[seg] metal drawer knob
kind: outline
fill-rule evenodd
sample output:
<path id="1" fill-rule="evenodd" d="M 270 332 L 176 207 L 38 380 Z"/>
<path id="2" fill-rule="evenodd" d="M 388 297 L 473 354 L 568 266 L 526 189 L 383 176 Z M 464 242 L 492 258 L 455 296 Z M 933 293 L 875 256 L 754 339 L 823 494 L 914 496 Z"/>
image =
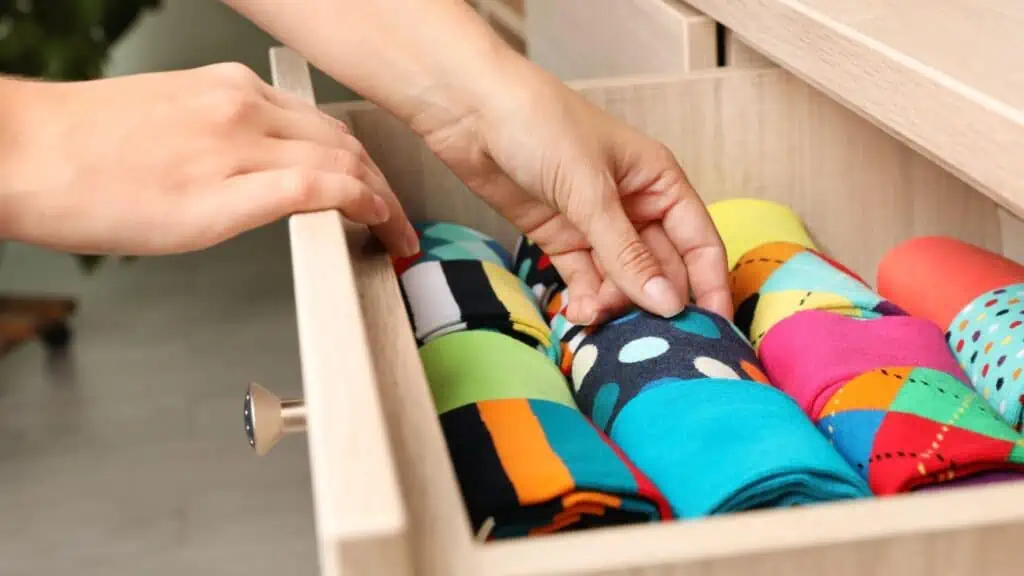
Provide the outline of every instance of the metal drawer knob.
<path id="1" fill-rule="evenodd" d="M 306 414 L 303 399 L 281 399 L 257 383 L 250 383 L 245 396 L 244 413 L 244 423 L 249 444 L 262 457 L 286 434 L 306 431 Z"/>

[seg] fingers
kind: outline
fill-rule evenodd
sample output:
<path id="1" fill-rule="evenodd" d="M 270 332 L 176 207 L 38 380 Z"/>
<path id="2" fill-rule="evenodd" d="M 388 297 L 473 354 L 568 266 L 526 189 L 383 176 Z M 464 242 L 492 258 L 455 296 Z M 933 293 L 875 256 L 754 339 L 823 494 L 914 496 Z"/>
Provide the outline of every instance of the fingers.
<path id="1" fill-rule="evenodd" d="M 299 140 L 271 140 L 263 150 L 254 151 L 254 162 L 263 170 L 278 170 L 290 168 L 299 168 L 347 175 L 362 182 L 384 202 L 389 215 L 388 219 L 380 223 L 362 222 L 368 224 L 390 253 L 402 257 L 410 256 L 418 251 L 418 238 L 395 194 L 379 172 L 362 160 L 360 150 L 333 148 Z"/>
<path id="2" fill-rule="evenodd" d="M 690 286 L 697 304 L 731 320 L 733 316 L 733 306 L 728 281 L 728 267 L 724 246 L 703 203 L 692 189 L 678 191 L 680 200 L 666 212 L 662 223 L 666 235 L 682 258 L 685 265 Z"/>
<path id="3" fill-rule="evenodd" d="M 552 263 L 559 272 L 568 287 L 570 297 L 566 317 L 572 323 L 582 325 L 589 325 L 601 321 L 601 308 L 599 302 L 598 293 L 602 282 L 601 277 L 598 273 L 589 251 L 585 250 L 578 250 L 550 257 Z"/>
<path id="4" fill-rule="evenodd" d="M 386 203 L 363 181 L 344 173 L 294 168 L 249 173 L 230 178 L 220 184 L 222 189 L 199 195 L 190 208 L 194 213 L 187 215 L 193 222 L 208 222 L 208 243 L 214 243 L 272 222 L 286 215 L 332 209 L 337 209 L 349 219 L 368 225 L 377 225 L 387 220 L 390 215 Z"/>
<path id="5" fill-rule="evenodd" d="M 591 211 L 590 218 L 585 218 L 583 225 L 597 257 L 608 276 L 631 300 L 650 312 L 666 317 L 671 317 L 682 311 L 686 302 L 685 298 L 666 276 L 661 264 L 641 237 L 626 214 L 615 191 L 602 196 Z"/>
<path id="6" fill-rule="evenodd" d="M 306 143 L 318 144 L 326 150 L 322 155 L 327 161 L 314 165 L 309 165 L 308 160 L 317 158 L 318 154 L 304 155 L 300 153 L 282 156 L 295 165 L 319 169 L 336 170 L 353 175 L 368 183 L 387 205 L 392 218 L 381 224 L 370 228 L 390 252 L 398 256 L 410 256 L 419 250 L 419 240 L 400 203 L 377 165 L 373 161 L 362 145 L 350 132 L 345 124 L 292 94 L 264 85 L 264 94 L 268 102 L 276 109 L 269 115 L 267 129 L 269 135 L 302 150 Z"/>
<path id="7" fill-rule="evenodd" d="M 647 245 L 660 264 L 665 275 L 681 295 L 689 295 L 687 270 L 682 258 L 666 234 L 660 223 L 653 223 L 640 230 L 640 237 Z M 628 297 L 610 280 L 605 280 L 598 292 L 598 300 L 602 311 L 598 321 L 602 322 L 606 319 L 620 314 L 628 309 L 631 303 Z M 603 275 L 604 271 L 598 266 L 598 272 Z"/>

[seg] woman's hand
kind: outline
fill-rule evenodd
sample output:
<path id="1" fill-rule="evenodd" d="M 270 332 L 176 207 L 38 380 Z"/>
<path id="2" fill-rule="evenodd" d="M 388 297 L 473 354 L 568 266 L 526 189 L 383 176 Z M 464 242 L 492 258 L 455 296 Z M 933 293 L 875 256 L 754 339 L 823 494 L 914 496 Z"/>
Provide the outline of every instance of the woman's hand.
<path id="1" fill-rule="evenodd" d="M 5 125 L 0 134 L 0 237 L 81 253 L 160 254 L 201 249 L 293 213 L 337 208 L 350 219 L 370 225 L 392 253 L 409 255 L 418 249 L 416 235 L 382 174 L 344 125 L 299 99 L 268 86 L 245 66 L 221 64 L 192 70 L 74 83 L 48 83 L 0 78 L 0 123 Z"/>
<path id="2" fill-rule="evenodd" d="M 569 320 L 584 324 L 599 322 L 625 309 L 631 301 L 652 312 L 668 317 L 680 312 L 692 292 L 698 304 L 731 319 L 732 309 L 724 247 L 700 197 L 696 194 L 671 152 L 663 145 L 639 133 L 589 103 L 560 82 L 526 63 L 510 64 L 508 81 L 502 83 L 506 95 L 496 96 L 473 113 L 429 132 L 426 137 L 431 148 L 477 193 L 543 248 L 570 288 Z"/>

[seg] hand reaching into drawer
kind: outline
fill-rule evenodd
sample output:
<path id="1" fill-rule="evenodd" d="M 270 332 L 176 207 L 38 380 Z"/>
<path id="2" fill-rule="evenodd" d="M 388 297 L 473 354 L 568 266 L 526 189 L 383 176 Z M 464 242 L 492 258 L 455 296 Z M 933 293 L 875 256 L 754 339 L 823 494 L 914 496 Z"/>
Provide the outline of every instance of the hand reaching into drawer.
<path id="1" fill-rule="evenodd" d="M 476 122 L 443 128 L 428 135 L 427 143 L 475 192 L 504 215 L 543 250 L 575 295 L 566 316 L 577 324 L 597 324 L 625 310 L 632 302 L 665 318 L 679 314 L 692 291 L 698 304 L 731 319 L 731 299 L 726 281 L 725 250 L 705 208 L 669 149 L 593 106 L 564 85 L 533 69 L 523 72 L 522 88 L 488 106 Z"/>
<path id="2" fill-rule="evenodd" d="M 672 316 L 681 311 L 692 290 L 698 304 L 729 318 L 732 314 L 723 246 L 701 201 L 669 149 L 603 111 L 510 48 L 465 2 L 391 0 L 382 3 L 356 0 L 273 2 L 253 0 L 226 0 L 328 74 L 408 124 L 467 185 L 542 247 L 573 291 L 574 301 L 567 315 L 575 323 L 592 324 L 625 310 L 631 301 L 660 316 Z"/>

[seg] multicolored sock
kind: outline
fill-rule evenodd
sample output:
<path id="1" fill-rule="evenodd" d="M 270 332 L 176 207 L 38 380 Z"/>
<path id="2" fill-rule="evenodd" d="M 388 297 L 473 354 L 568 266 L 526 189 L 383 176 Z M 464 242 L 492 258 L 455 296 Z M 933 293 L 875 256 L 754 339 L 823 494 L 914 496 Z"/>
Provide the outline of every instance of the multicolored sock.
<path id="1" fill-rule="evenodd" d="M 406 269 L 419 262 L 464 260 L 487 261 L 509 270 L 512 266 L 512 255 L 493 238 L 473 229 L 450 222 L 436 221 L 422 221 L 413 224 L 420 239 L 420 252 L 409 257 L 391 259 L 397 274 L 401 275 Z"/>
<path id="2" fill-rule="evenodd" d="M 666 501 L 650 481 L 576 408 L 564 378 L 547 357 L 500 334 L 489 332 L 460 332 L 434 339 L 419 350 L 462 492 L 475 531 L 491 539 L 576 530 L 596 526 L 656 521 L 672 517 Z"/>
<path id="3" fill-rule="evenodd" d="M 985 402 L 966 384 L 967 378 L 947 350 L 942 331 L 926 320 L 907 316 L 903 309 L 884 299 L 848 269 L 802 243 L 761 238 L 762 243 L 735 258 L 730 279 L 738 322 L 756 345 L 759 358 L 771 382 L 793 398 L 840 452 L 868 482 L 874 494 L 885 495 L 992 471 L 1018 471 L 1024 461 L 1024 439 L 998 418 Z"/>
<path id="4" fill-rule="evenodd" d="M 552 332 L 552 342 L 559 347 L 560 362 L 559 367 L 566 376 L 570 375 L 574 354 L 581 344 L 586 335 L 593 331 L 595 327 L 573 324 L 567 319 L 566 314 L 570 299 L 570 291 L 567 287 L 556 290 L 550 295 L 545 313 Z"/>
<path id="5" fill-rule="evenodd" d="M 940 330 L 923 319 L 896 316 L 865 321 L 821 311 L 804 311 L 777 324 L 766 336 L 759 352 L 767 375 L 784 391 L 794 396 L 847 460 L 867 479 L 875 494 L 887 495 L 990 471 L 1024 471 L 1024 438 L 998 417 L 985 400 L 966 384 L 966 379 L 947 350 Z"/>
<path id="6" fill-rule="evenodd" d="M 1024 283 L 1017 283 L 983 293 L 961 310 L 951 323 L 946 333 L 947 340 L 972 384 L 1004 419 L 1019 432 L 1024 428 L 1024 329 Z"/>
<path id="7" fill-rule="evenodd" d="M 861 279 L 845 267 L 813 249 L 786 242 L 773 242 L 753 249 L 738 259 L 730 275 L 730 284 L 736 309 L 736 324 L 747 334 L 756 350 L 770 329 L 784 319 L 805 310 L 827 310 L 831 313 L 864 319 L 906 314 L 902 310 L 881 298 Z"/>
<path id="8" fill-rule="evenodd" d="M 576 404 L 566 380 L 551 361 L 538 351 L 525 346 L 506 335 L 497 332 L 473 330 L 453 333 L 433 339 L 422 346 L 419 352 L 438 412 L 443 413 L 471 403 L 488 400 L 525 398 L 545 400 L 562 404 L 575 409 Z"/>
<path id="9" fill-rule="evenodd" d="M 1019 432 L 1024 428 L 1024 266 L 993 252 L 948 237 L 920 237 L 905 242 L 891 250 L 883 259 L 878 272 L 879 292 L 919 316 L 930 320 L 945 330 L 949 346 L 974 387 L 1004 419 Z"/>
<path id="10" fill-rule="evenodd" d="M 585 335 L 571 362 L 576 403 L 664 493 L 676 515 L 686 518 L 766 507 L 798 505 L 869 496 L 867 485 L 835 451 L 791 399 L 769 385 L 748 342 L 730 322 L 708 311 L 693 306 L 669 320 L 636 310 Z"/>
<path id="11" fill-rule="evenodd" d="M 513 270 L 519 277 L 532 291 L 536 296 L 542 308 L 546 308 L 552 295 L 567 286 L 547 256 L 540 247 L 526 236 L 521 236 L 516 244 Z"/>
<path id="12" fill-rule="evenodd" d="M 401 291 L 418 341 L 423 343 L 452 332 L 477 329 L 497 330 L 545 352 L 552 361 L 558 362 L 558 347 L 552 344 L 550 331 L 528 289 L 512 273 L 489 261 L 454 260 L 418 262 L 405 270 L 399 277 Z"/>

